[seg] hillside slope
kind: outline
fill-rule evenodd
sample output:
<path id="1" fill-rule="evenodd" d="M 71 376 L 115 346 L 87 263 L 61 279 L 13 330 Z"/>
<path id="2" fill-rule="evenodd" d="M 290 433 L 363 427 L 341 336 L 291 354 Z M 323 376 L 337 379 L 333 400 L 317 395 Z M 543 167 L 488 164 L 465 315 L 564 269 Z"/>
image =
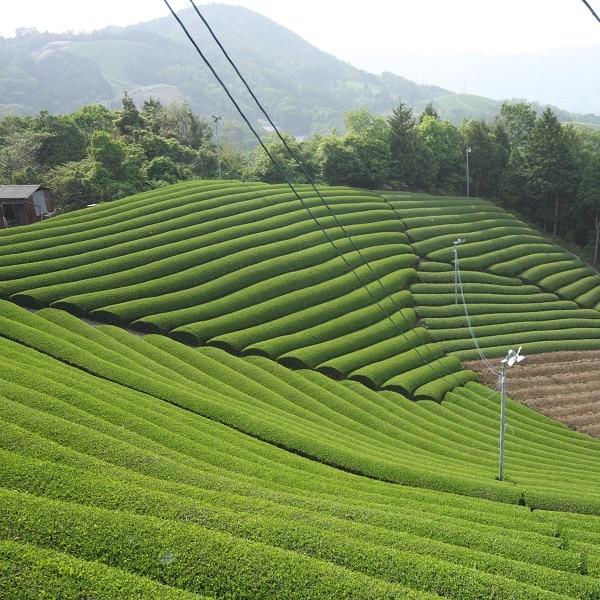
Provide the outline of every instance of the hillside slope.
<path id="1" fill-rule="evenodd" d="M 105 598 L 593 598 L 600 594 L 600 443 L 508 399 L 504 481 L 497 481 L 500 397 L 460 363 L 472 357 L 473 333 L 495 369 L 508 348 L 522 342 L 527 355 L 563 348 L 598 348 L 596 275 L 499 208 L 478 199 L 379 194 L 348 188 L 314 189 L 214 181 L 180 184 L 0 233 L 0 428 L 0 494 L 1 498 L 0 595 L 13 598 L 101 596 Z M 93 327 L 80 317 L 104 321 Z"/>
<path id="2" fill-rule="evenodd" d="M 374 392 L 357 383 L 336 383 L 311 371 L 290 371 L 266 359 L 234 357 L 218 349 L 192 349 L 152 334 L 141 339 L 112 326 L 92 327 L 57 309 L 45 309 L 34 315 L 9 303 L 2 303 L 0 325 L 3 360 L 0 373 L 2 529 L 0 590 L 12 597 L 27 597 L 39 590 L 73 594 L 80 586 L 117 599 L 133 583 L 139 597 L 170 598 L 182 590 L 211 597 L 290 598 L 320 597 L 385 598 L 423 597 L 424 592 L 455 598 L 535 598 L 590 597 L 599 592 L 600 550 L 597 522 L 600 511 L 600 443 L 575 433 L 512 402 L 508 406 L 507 480 L 495 482 L 498 397 L 474 382 L 449 393 L 443 403 L 413 403 L 393 392 Z"/>

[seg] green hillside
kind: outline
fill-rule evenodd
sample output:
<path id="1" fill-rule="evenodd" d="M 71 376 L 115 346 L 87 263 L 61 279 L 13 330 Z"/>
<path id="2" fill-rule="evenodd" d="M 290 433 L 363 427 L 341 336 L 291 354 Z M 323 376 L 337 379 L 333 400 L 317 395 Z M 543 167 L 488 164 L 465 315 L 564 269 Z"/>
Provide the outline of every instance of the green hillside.
<path id="1" fill-rule="evenodd" d="M 180 184 L 47 220 L 33 226 L 0 231 L 0 420 L 1 487 L 0 598 L 596 598 L 600 596 L 600 443 L 508 399 L 504 481 L 497 481 L 500 394 L 481 384 L 460 362 L 471 358 L 474 344 L 498 367 L 508 348 L 523 345 L 524 354 L 564 348 L 599 348 L 597 274 L 502 210 L 480 199 L 378 194 L 351 188 L 309 188 L 213 181 Z"/>

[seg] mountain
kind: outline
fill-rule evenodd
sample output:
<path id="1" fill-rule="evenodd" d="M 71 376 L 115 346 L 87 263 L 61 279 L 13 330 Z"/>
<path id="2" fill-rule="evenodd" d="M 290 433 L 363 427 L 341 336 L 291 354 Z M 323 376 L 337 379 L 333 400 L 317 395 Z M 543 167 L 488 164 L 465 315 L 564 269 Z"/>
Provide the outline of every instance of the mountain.
<path id="1" fill-rule="evenodd" d="M 218 114 L 225 120 L 240 120 L 238 111 L 215 77 L 216 73 L 249 119 L 258 127 L 264 117 L 194 10 L 190 8 L 178 13 L 201 51 L 201 57 L 174 18 L 166 17 L 124 28 L 111 27 L 88 34 L 54 34 L 29 31 L 11 39 L 0 38 L 0 115 L 35 115 L 41 110 L 66 114 L 85 104 L 102 103 L 118 109 L 125 91 L 139 104 L 151 97 L 165 102 L 187 100 L 194 112 L 205 117 Z M 203 6 L 203 15 L 256 96 L 279 127 L 298 136 L 344 130 L 344 114 L 350 110 L 365 106 L 372 113 L 389 114 L 401 99 L 418 113 L 431 101 L 442 117 L 459 124 L 463 117 L 490 119 L 500 107 L 501 101 L 462 96 L 436 85 L 418 84 L 404 77 L 388 72 L 376 75 L 354 67 L 316 48 L 291 31 L 250 10 L 223 4 Z M 571 120 L 573 115 L 561 112 L 560 119 Z"/>
<path id="2" fill-rule="evenodd" d="M 597 75 L 597 66 L 600 61 L 600 44 L 595 46 L 564 47 L 528 53 L 511 53 L 499 55 L 476 53 L 453 55 L 421 55 L 390 57 L 387 64 L 394 65 L 394 70 L 416 81 L 433 81 L 447 88 L 462 92 L 468 92 L 497 99 L 514 97 L 534 99 L 540 102 L 556 105 L 572 112 L 600 114 L 600 79 Z"/>

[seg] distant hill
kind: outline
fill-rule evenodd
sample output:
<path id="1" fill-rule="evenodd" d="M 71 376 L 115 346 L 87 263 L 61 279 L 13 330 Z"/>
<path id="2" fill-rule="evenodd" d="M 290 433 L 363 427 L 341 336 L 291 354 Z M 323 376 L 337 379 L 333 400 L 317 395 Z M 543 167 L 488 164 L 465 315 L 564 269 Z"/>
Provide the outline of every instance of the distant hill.
<path id="1" fill-rule="evenodd" d="M 597 66 L 600 61 L 600 44 L 597 45 L 577 47 L 569 46 L 536 52 L 493 55 L 474 53 L 455 55 L 411 56 L 409 61 L 405 55 L 388 61 L 402 66 L 401 72 L 406 76 L 417 81 L 434 81 L 439 85 L 460 92 L 467 92 L 498 99 L 515 97 L 534 99 L 541 103 L 551 103 L 569 111 L 585 114 L 600 114 L 600 79 L 597 75 Z M 557 40 L 557 46 L 562 42 Z"/>
<path id="2" fill-rule="evenodd" d="M 239 120 L 238 113 L 210 70 L 171 16 L 125 28 L 111 27 L 88 34 L 54 34 L 31 31 L 10 39 L 0 38 L 0 116 L 36 114 L 42 109 L 55 113 L 68 113 L 85 104 L 104 103 L 110 108 L 118 108 L 125 91 L 139 104 L 151 97 L 167 102 L 187 100 L 194 112 L 206 118 L 218 113 L 225 120 Z M 273 120 L 284 130 L 301 137 L 343 129 L 344 114 L 350 110 L 365 106 L 372 113 L 388 114 L 401 100 L 419 113 L 429 101 L 436 106 L 441 117 L 459 123 L 464 117 L 490 119 L 499 109 L 502 102 L 460 95 L 436 85 L 422 85 L 388 72 L 377 75 L 358 69 L 316 48 L 288 29 L 250 10 L 223 4 L 203 6 L 203 14 Z M 222 79 L 245 113 L 259 126 L 262 115 L 194 11 L 191 7 L 179 13 L 207 59 Z M 563 111 L 558 116 L 563 120 L 584 120 Z"/>

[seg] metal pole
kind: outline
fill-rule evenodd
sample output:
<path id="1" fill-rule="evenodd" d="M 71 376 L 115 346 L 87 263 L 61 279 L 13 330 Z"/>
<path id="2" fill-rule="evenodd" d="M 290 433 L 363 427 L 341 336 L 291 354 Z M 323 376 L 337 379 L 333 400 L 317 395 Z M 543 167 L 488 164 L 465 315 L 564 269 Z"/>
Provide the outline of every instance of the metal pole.
<path id="1" fill-rule="evenodd" d="M 499 456 L 499 473 L 498 478 L 501 482 L 503 478 L 504 444 L 505 428 L 505 416 L 506 394 L 506 385 L 507 361 L 504 361 L 502 368 L 502 372 L 500 384 L 501 384 L 501 398 L 500 421 L 500 433 Z"/>
<path id="2" fill-rule="evenodd" d="M 222 179 L 220 156 L 219 142 L 218 133 L 218 121 L 222 118 L 219 116 L 213 116 L 212 117 L 214 121 L 215 129 L 216 151 L 218 167 L 218 175 L 219 179 Z"/>
<path id="3" fill-rule="evenodd" d="M 471 151 L 471 147 L 467 147 L 465 152 L 466 154 L 466 181 L 467 193 L 467 197 L 470 197 L 470 180 L 469 159 L 469 155 Z"/>
<path id="4" fill-rule="evenodd" d="M 454 261 L 455 265 L 454 276 L 455 298 L 455 304 L 458 304 L 458 262 L 457 245 L 458 245 L 455 241 L 454 246 Z"/>

